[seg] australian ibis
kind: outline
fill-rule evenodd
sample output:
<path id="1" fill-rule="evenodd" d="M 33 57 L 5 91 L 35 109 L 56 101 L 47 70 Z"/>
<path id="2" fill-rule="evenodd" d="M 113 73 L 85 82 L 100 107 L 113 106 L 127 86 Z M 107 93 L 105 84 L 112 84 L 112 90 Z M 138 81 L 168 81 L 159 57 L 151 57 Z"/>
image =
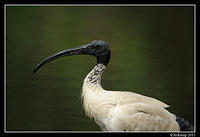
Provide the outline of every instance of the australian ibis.
<path id="1" fill-rule="evenodd" d="M 108 43 L 104 41 L 100 40 L 94 40 L 88 44 L 65 50 L 52 55 L 45 59 L 36 66 L 33 71 L 35 73 L 40 67 L 53 60 L 59 58 L 66 56 L 79 55 L 91 55 L 97 58 L 97 63 L 88 75 L 85 77 L 82 88 L 82 96 L 83 107 L 87 116 L 94 119 L 97 125 L 104 131 L 194 131 L 193 126 L 181 117 L 177 116 L 165 109 L 170 106 L 156 99 L 142 95 L 133 92 L 123 91 L 109 91 L 102 88 L 101 83 L 101 76 L 108 64 L 110 59 L 111 53 Z"/>

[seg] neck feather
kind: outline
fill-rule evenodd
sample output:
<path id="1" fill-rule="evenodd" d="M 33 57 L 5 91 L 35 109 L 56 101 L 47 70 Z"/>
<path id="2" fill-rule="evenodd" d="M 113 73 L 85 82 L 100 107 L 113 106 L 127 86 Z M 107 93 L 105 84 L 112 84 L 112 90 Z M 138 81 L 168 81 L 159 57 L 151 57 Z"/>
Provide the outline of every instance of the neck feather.
<path id="1" fill-rule="evenodd" d="M 102 93 L 103 88 L 101 86 L 101 76 L 104 71 L 106 68 L 106 66 L 102 64 L 97 64 L 92 70 L 86 77 L 83 84 L 82 90 L 82 94 L 81 96 L 83 104 L 84 110 L 85 108 L 86 115 L 90 117 L 90 118 L 94 117 L 94 116 L 93 112 L 91 108 L 92 108 L 94 102 L 93 101 L 93 100 L 98 98 L 97 96 Z"/>
<path id="2" fill-rule="evenodd" d="M 104 71 L 106 68 L 106 66 L 102 64 L 97 64 L 92 70 L 86 77 L 84 81 L 84 84 L 93 85 L 101 85 L 101 76 Z"/>

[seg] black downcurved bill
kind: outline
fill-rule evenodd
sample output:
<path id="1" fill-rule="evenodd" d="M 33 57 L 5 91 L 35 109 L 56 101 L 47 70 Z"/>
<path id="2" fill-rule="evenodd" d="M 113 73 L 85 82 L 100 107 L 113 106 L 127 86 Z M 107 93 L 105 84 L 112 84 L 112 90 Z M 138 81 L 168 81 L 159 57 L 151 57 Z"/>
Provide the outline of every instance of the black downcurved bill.
<path id="1" fill-rule="evenodd" d="M 38 72 L 36 71 L 44 65 L 51 61 L 56 59 L 59 58 L 66 56 L 78 55 L 82 54 L 86 54 L 88 53 L 87 49 L 87 45 L 82 45 L 84 46 L 80 46 L 78 47 L 65 50 L 62 51 L 52 55 L 42 61 L 34 68 L 33 73 Z"/>

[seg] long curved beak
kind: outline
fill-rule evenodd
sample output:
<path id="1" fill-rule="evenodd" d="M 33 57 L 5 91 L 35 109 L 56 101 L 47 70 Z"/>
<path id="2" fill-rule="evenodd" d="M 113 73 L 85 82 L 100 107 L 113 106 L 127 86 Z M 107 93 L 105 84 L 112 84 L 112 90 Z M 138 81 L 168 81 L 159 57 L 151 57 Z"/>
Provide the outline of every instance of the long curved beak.
<path id="1" fill-rule="evenodd" d="M 36 71 L 44 65 L 51 61 L 56 59 L 59 58 L 66 56 L 78 55 L 82 54 L 86 54 L 90 55 L 88 47 L 88 44 L 81 46 L 78 47 L 65 50 L 59 52 L 50 56 L 42 61 L 34 68 L 33 73 L 38 72 Z"/>

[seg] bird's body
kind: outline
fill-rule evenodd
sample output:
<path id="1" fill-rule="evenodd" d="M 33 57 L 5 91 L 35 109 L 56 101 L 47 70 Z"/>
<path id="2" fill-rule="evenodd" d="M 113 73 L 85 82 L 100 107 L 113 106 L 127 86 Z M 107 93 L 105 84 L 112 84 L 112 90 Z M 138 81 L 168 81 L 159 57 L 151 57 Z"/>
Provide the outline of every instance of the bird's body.
<path id="1" fill-rule="evenodd" d="M 91 55 L 97 57 L 97 64 L 87 76 L 84 80 L 82 88 L 82 95 L 83 107 L 85 110 L 87 116 L 94 119 L 101 129 L 105 131 L 172 131 L 193 130 L 193 127 L 186 121 L 182 118 L 175 115 L 167 111 L 166 108 L 170 106 L 156 99 L 138 94 L 133 92 L 123 91 L 112 91 L 104 90 L 101 85 L 101 76 L 105 69 L 109 61 L 111 54 L 109 46 L 107 42 L 99 40 L 95 40 L 85 45 L 65 50 L 52 55 L 44 60 L 36 66 L 33 72 L 35 73 L 40 67 L 49 62 L 55 59 L 66 56 L 77 55 Z"/>
<path id="2" fill-rule="evenodd" d="M 152 98 L 131 92 L 121 91 L 108 91 L 103 89 L 101 85 L 101 75 L 106 67 L 102 64 L 97 64 L 94 68 L 86 77 L 84 81 L 82 89 L 82 93 L 83 105 L 87 116 L 94 119 L 101 129 L 107 131 L 166 131 L 179 131 L 179 127 L 174 114 L 172 114 L 165 109 L 168 105 L 162 102 Z"/>

